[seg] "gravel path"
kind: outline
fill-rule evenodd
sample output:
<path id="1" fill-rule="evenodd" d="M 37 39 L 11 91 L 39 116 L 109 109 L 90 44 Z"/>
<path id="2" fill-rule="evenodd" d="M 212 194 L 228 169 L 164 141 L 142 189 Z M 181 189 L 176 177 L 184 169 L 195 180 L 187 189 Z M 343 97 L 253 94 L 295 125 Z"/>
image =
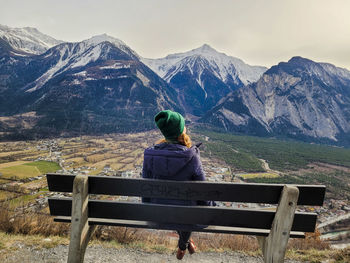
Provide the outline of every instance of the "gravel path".
<path id="1" fill-rule="evenodd" d="M 226 252 L 222 253 L 210 252 L 196 253 L 192 255 L 186 254 L 182 261 L 177 260 L 174 254 L 147 252 L 141 250 L 126 248 L 107 248 L 96 245 L 87 247 L 84 263 L 92 263 L 121 262 L 125 263 L 144 262 L 158 262 L 162 263 L 167 262 L 185 262 L 192 263 L 196 262 L 207 263 L 211 262 L 230 263 L 261 263 L 264 261 L 260 258 L 247 256 L 243 254 L 234 252 Z M 33 249 L 32 247 L 19 245 L 18 249 L 9 255 L 5 256 L 2 262 L 6 263 L 15 262 L 26 263 L 28 262 L 43 263 L 41 262 L 50 263 L 66 262 L 67 259 L 68 247 L 63 245 L 48 249 Z M 295 261 L 287 260 L 288 263 L 298 263 Z"/>

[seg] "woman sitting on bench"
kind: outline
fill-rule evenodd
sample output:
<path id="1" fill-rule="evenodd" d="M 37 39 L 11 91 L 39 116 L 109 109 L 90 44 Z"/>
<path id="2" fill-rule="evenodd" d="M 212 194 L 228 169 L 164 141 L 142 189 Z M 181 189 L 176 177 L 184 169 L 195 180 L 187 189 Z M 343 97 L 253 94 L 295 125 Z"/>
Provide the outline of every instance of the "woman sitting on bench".
<path id="1" fill-rule="evenodd" d="M 199 150 L 197 146 L 192 146 L 191 139 L 186 133 L 185 120 L 181 114 L 169 110 L 165 110 L 158 113 L 155 117 L 156 124 L 165 138 L 157 142 L 157 144 L 145 150 L 142 177 L 144 178 L 165 180 L 188 181 L 204 181 L 205 177 L 200 158 Z M 196 248 L 193 242 L 190 238 L 191 232 L 177 230 L 179 237 L 177 255 L 177 259 L 181 260 L 185 254 L 187 248 L 190 254 L 194 253 Z M 160 204 L 183 205 L 208 205 L 207 202 L 184 200 L 149 198 L 143 198 L 141 201 Z M 175 224 L 174 229 L 177 229 Z"/>

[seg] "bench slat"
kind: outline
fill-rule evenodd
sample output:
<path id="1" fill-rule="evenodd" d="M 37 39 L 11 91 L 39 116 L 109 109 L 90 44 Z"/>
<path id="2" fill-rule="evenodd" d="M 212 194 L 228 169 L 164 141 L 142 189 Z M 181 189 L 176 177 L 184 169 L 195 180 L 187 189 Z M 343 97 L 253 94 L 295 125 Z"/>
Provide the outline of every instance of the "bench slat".
<path id="1" fill-rule="evenodd" d="M 204 232 L 213 233 L 236 234 L 248 235 L 263 236 L 268 236 L 270 231 L 265 229 L 239 228 L 232 227 L 214 226 L 210 226 L 203 228 L 182 225 L 176 229 L 186 231 Z M 161 225 L 151 224 L 146 221 L 122 220 L 111 219 L 89 218 L 89 225 L 101 225 L 116 226 L 138 228 L 170 230 L 174 229 L 165 225 Z M 67 216 L 58 216 L 54 218 L 54 222 L 58 222 L 71 223 L 71 217 Z M 305 232 L 290 231 L 290 238 L 305 238 Z"/>
<path id="2" fill-rule="evenodd" d="M 223 226 L 264 229 L 270 229 L 276 212 L 272 211 L 245 209 L 235 209 L 212 207 L 188 206 L 161 205 L 155 204 L 132 203 L 118 202 L 112 201 L 89 200 L 88 206 L 89 218 L 120 219 L 126 220 L 149 221 L 163 223 L 194 224 Z M 317 214 L 313 213 L 296 213 L 293 222 L 292 231 L 313 232 L 315 228 L 316 222 Z M 71 198 L 49 198 L 50 213 L 54 216 L 70 216 L 72 202 Z"/>
<path id="3" fill-rule="evenodd" d="M 89 194 L 98 194 L 148 197 L 191 200 L 206 200 L 236 202 L 278 204 L 281 192 L 283 188 L 284 184 L 255 184 L 251 183 L 247 184 L 227 183 L 200 182 L 190 181 L 186 182 L 180 181 L 173 181 L 127 178 L 100 176 L 89 176 Z M 309 205 L 322 206 L 325 193 L 325 185 L 296 185 L 299 190 L 299 194 L 298 205 Z M 72 192 L 73 181 L 76 176 L 72 175 L 47 174 L 48 185 L 50 191 L 63 192 Z"/>

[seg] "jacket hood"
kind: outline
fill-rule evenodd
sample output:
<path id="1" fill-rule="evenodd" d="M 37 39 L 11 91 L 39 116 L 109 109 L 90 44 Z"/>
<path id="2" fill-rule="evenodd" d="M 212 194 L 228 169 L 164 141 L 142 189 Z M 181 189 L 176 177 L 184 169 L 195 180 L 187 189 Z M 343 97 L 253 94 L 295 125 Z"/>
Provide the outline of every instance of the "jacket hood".
<path id="1" fill-rule="evenodd" d="M 153 156 L 165 155 L 170 157 L 187 158 L 191 158 L 196 152 L 196 147 L 186 148 L 188 147 L 179 144 L 163 143 L 161 143 L 149 148 L 145 150 L 145 154 Z"/>

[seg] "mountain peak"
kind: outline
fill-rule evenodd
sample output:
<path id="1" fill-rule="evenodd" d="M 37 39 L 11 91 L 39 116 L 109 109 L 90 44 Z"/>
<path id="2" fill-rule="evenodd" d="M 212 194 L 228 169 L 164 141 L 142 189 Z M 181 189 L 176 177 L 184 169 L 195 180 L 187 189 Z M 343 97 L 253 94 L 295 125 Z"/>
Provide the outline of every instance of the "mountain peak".
<path id="1" fill-rule="evenodd" d="M 209 45 L 207 44 L 203 44 L 203 45 L 196 49 L 195 50 L 210 51 L 215 51 L 218 52 L 216 50 Z"/>
<path id="2" fill-rule="evenodd" d="M 124 43 L 120 40 L 110 36 L 105 33 L 100 35 L 92 36 L 92 37 L 88 39 L 83 41 L 83 42 L 87 42 L 85 43 L 96 45 L 106 41 L 110 42 L 114 44 L 123 45 L 125 45 L 125 43 Z"/>
<path id="3" fill-rule="evenodd" d="M 288 62 L 289 63 L 297 64 L 304 63 L 302 64 L 309 63 L 315 63 L 315 62 L 309 59 L 299 56 L 295 56 L 291 58 Z"/>
<path id="4" fill-rule="evenodd" d="M 204 44 L 198 48 L 192 50 L 188 52 L 185 52 L 189 55 L 215 55 L 215 56 L 219 55 L 223 55 L 227 56 L 224 54 L 219 52 L 213 48 L 209 45 L 208 44 Z"/>
<path id="5" fill-rule="evenodd" d="M 127 46 L 124 42 L 118 39 L 108 35 L 109 34 L 104 33 L 99 35 L 93 36 L 90 38 L 86 40 L 82 41 L 82 43 L 84 43 L 87 45 L 95 46 L 100 44 L 101 43 L 105 42 L 109 42 L 115 46 L 120 49 L 134 58 L 139 59 L 139 55 L 134 51 Z"/>
<path id="6" fill-rule="evenodd" d="M 23 29 L 27 31 L 28 32 L 40 33 L 40 32 L 37 28 L 33 27 L 24 27 Z"/>

